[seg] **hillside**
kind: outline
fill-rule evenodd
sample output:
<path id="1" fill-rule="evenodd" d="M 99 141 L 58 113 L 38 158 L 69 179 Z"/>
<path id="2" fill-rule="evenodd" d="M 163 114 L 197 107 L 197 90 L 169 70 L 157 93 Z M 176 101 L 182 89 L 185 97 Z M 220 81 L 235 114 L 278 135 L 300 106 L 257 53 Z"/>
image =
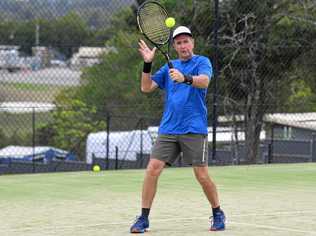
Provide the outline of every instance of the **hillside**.
<path id="1" fill-rule="evenodd" d="M 53 19 L 64 15 L 70 12 L 70 11 L 74 11 L 80 15 L 89 22 L 90 26 L 98 27 L 97 23 L 93 19 L 94 17 L 105 16 L 111 16 L 115 12 L 123 7 L 132 5 L 136 1 L 132 0 L 64 0 L 0 0 L 0 20 L 30 20 L 38 18 Z"/>

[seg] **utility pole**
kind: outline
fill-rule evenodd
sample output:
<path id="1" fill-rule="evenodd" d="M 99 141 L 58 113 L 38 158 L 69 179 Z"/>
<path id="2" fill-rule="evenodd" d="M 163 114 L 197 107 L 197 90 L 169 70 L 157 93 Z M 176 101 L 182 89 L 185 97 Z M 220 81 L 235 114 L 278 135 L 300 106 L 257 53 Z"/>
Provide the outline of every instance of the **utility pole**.
<path id="1" fill-rule="evenodd" d="M 38 47 L 39 45 L 39 33 L 40 27 L 38 23 L 36 23 L 35 36 L 35 46 Z"/>

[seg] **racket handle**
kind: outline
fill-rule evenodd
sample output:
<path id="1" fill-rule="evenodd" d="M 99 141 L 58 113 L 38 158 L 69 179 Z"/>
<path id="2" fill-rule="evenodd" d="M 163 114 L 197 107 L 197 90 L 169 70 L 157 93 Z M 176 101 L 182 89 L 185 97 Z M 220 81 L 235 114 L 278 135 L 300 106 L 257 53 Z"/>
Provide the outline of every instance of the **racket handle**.
<path id="1" fill-rule="evenodd" d="M 174 67 L 171 61 L 168 61 L 168 65 L 169 69 L 173 69 Z M 178 81 L 173 81 L 175 83 Z"/>

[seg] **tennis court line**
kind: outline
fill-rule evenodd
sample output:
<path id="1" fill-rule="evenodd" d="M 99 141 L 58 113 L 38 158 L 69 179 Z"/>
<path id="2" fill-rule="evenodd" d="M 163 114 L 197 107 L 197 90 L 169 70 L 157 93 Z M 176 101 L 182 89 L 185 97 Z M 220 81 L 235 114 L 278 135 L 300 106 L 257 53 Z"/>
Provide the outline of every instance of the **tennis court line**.
<path id="1" fill-rule="evenodd" d="M 255 224 L 240 222 L 233 221 L 229 221 L 229 223 L 228 224 L 243 225 L 252 227 L 257 228 L 271 229 L 279 231 L 294 232 L 298 233 L 311 234 L 316 235 L 316 231 L 296 230 L 298 229 L 288 228 L 286 228 L 273 226 L 265 225 Z"/>
<path id="2" fill-rule="evenodd" d="M 258 214 L 258 213 L 239 214 L 235 214 L 231 215 L 233 217 L 242 217 L 259 216 L 274 216 L 283 215 L 287 215 L 308 214 L 315 214 L 316 212 L 312 210 L 304 210 L 300 211 L 283 211 L 267 212 Z"/>
<path id="3" fill-rule="evenodd" d="M 228 217 L 227 224 L 229 228 L 229 224 L 240 225 L 245 225 L 258 228 L 264 228 L 277 230 L 281 231 L 301 233 L 315 234 L 316 236 L 316 231 L 310 231 L 300 230 L 289 228 L 278 227 L 274 226 L 254 224 L 235 221 L 230 221 L 229 218 L 240 217 L 270 216 L 287 215 L 297 214 L 316 213 L 310 210 L 311 211 L 287 211 L 283 212 L 263 213 L 259 214 L 255 213 L 245 214 L 233 214 Z M 107 225 L 127 225 L 128 229 L 130 222 L 123 221 L 121 222 L 106 222 L 99 224 L 73 225 L 53 226 L 41 227 L 35 226 L 37 227 L 28 226 L 17 229 L 10 229 L 4 228 L 0 229 L 0 233 L 3 232 L 16 232 L 36 230 L 37 231 L 41 230 L 58 231 L 66 231 L 67 229 L 78 228 L 104 227 Z M 166 222 L 171 220 L 174 221 L 182 221 L 203 220 L 207 221 L 207 217 L 203 216 L 204 217 L 198 216 L 200 217 L 177 217 L 165 219 L 154 219 L 150 221 L 154 223 Z"/>

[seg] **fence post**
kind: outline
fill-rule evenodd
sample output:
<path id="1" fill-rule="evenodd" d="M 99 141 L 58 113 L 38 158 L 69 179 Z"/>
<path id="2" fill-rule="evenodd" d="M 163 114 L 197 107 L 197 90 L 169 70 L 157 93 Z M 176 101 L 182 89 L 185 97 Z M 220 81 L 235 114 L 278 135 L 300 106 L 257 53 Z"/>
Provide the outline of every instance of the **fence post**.
<path id="1" fill-rule="evenodd" d="M 36 169 L 35 168 L 35 131 L 36 133 L 35 128 L 35 107 L 32 107 L 32 153 L 33 151 L 32 160 L 32 173 L 35 173 Z"/>
<path id="2" fill-rule="evenodd" d="M 106 121 L 107 127 L 107 132 L 106 147 L 106 164 L 105 169 L 108 170 L 109 168 L 109 152 L 110 136 L 110 117 L 109 113 L 107 113 L 107 117 Z"/>
<path id="3" fill-rule="evenodd" d="M 316 162 L 316 133 L 313 133 L 312 136 L 312 147 L 311 160 L 312 162 Z"/>
<path id="4" fill-rule="evenodd" d="M 140 133 L 141 131 L 140 136 L 140 168 L 142 168 L 143 162 L 143 120 L 141 117 L 140 124 Z"/>
<path id="5" fill-rule="evenodd" d="M 118 146 L 115 146 L 115 170 L 118 170 Z"/>
<path id="6" fill-rule="evenodd" d="M 268 162 L 269 164 L 272 163 L 273 159 L 273 150 L 274 134 L 274 126 L 275 125 L 271 124 L 271 132 L 270 143 L 268 145 Z"/>

